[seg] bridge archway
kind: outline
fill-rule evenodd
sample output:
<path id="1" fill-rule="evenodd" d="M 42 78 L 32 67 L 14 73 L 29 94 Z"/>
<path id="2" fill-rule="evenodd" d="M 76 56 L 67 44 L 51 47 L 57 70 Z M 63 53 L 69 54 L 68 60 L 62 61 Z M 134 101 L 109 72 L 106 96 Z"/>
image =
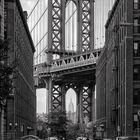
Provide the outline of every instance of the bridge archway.
<path id="1" fill-rule="evenodd" d="M 70 120 L 74 123 L 77 123 L 77 119 L 76 121 L 77 115 L 76 117 L 77 113 L 76 115 L 77 109 L 76 110 L 77 105 L 77 96 L 75 90 L 74 90 L 71 88 L 69 88 L 66 92 L 65 97 L 66 104 L 65 102 L 65 104 L 67 116 L 68 120 Z"/>
<path id="2" fill-rule="evenodd" d="M 66 112 L 70 111 L 69 110 L 69 104 L 71 101 L 71 99 L 74 106 L 74 111 L 76 111 L 77 97 L 75 90 L 71 88 L 69 88 L 66 92 L 65 98 L 66 102 Z"/>

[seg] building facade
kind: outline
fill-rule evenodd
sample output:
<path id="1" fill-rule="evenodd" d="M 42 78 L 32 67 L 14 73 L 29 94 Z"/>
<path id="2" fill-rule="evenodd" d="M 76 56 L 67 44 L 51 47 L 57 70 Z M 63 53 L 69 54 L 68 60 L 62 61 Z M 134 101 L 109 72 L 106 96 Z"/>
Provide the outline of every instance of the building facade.
<path id="1" fill-rule="evenodd" d="M 104 132 L 105 136 L 109 138 L 119 136 L 136 135 L 139 133 L 140 125 L 139 115 L 140 105 L 140 48 L 139 44 L 140 40 L 140 28 L 139 23 L 140 15 L 139 13 L 140 5 L 139 1 L 135 0 L 116 0 L 108 18 L 106 25 L 106 35 L 105 48 L 99 60 L 99 63 L 97 63 L 97 67 L 101 70 L 97 72 L 97 100 L 101 100 L 98 98 L 102 95 L 105 99 L 97 103 L 97 110 L 101 106 L 100 103 L 105 104 L 97 114 L 97 120 L 104 119 Z M 100 80 L 104 80 L 103 84 L 100 84 Z M 101 111 L 105 110 L 104 114 L 101 115 Z M 104 75 L 102 78 L 101 75 Z M 104 73 L 105 70 L 105 74 Z"/>
<path id="2" fill-rule="evenodd" d="M 24 14 L 21 7 L 19 0 L 5 0 L 5 8 L 4 6 L 5 14 L 5 20 L 4 24 L 5 30 L 5 35 L 4 33 L 5 39 L 9 39 L 8 61 L 9 65 L 13 65 L 14 67 L 13 78 L 12 85 L 13 83 L 13 88 L 11 92 L 7 101 L 6 112 L 5 119 L 6 117 L 5 128 L 6 126 L 5 133 L 5 138 L 6 140 L 18 138 L 28 134 L 35 134 L 36 112 L 36 96 L 34 88 L 33 71 L 33 55 L 35 50 L 34 47 L 29 31 L 26 21 L 26 16 L 25 18 L 26 13 Z"/>

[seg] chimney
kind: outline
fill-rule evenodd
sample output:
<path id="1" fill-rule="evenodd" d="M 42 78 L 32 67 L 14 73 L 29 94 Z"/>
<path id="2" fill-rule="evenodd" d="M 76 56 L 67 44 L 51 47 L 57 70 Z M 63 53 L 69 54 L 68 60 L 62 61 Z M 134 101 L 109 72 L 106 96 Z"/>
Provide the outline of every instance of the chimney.
<path id="1" fill-rule="evenodd" d="M 23 12 L 24 16 L 24 17 L 27 23 L 27 19 L 28 15 L 27 11 L 25 11 Z"/>

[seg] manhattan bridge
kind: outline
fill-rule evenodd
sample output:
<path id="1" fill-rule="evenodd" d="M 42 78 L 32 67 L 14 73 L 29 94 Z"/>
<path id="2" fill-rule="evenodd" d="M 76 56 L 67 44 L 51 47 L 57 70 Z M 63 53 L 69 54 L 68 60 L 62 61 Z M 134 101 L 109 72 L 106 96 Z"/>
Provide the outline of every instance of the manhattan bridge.
<path id="1" fill-rule="evenodd" d="M 47 104 L 48 108 L 48 112 L 50 112 L 62 110 L 66 110 L 66 106 L 65 95 L 67 91 L 71 88 L 75 91 L 77 98 L 77 106 L 78 122 L 83 123 L 85 117 L 88 117 L 89 122 L 95 120 L 95 101 L 96 67 L 96 63 L 100 54 L 102 49 L 95 48 L 94 29 L 94 4 L 94 0 L 48 0 L 48 4 L 43 0 L 39 0 L 29 16 L 28 21 L 32 36 L 35 43 L 35 47 L 36 51 L 34 58 L 35 62 L 34 71 L 35 82 L 36 88 L 46 88 L 48 99 Z"/>

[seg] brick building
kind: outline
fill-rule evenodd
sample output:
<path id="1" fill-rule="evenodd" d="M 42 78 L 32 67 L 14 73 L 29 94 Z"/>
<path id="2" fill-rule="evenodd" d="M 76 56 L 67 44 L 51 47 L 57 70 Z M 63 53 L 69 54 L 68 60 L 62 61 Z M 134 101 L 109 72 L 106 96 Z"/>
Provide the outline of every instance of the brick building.
<path id="1" fill-rule="evenodd" d="M 20 137 L 24 135 L 31 134 L 35 134 L 36 111 L 36 96 L 34 88 L 33 73 L 33 55 L 35 50 L 34 47 L 29 31 L 26 21 L 26 19 L 21 7 L 19 0 L 5 0 L 5 24 L 4 22 L 5 30 L 5 38 L 9 38 L 9 45 L 8 60 L 9 64 L 14 64 L 15 66 L 14 72 L 13 75 L 13 89 L 7 101 L 7 106 L 5 118 L 6 118 L 5 127 L 6 127 L 5 132 L 5 138 L 6 140 L 19 138 Z"/>
<path id="2" fill-rule="evenodd" d="M 124 136 L 125 135 L 136 135 L 140 127 L 140 120 L 138 116 L 138 113 L 140 109 L 140 25 L 139 27 L 140 21 L 140 15 L 139 11 L 140 9 L 140 5 L 139 1 L 135 0 L 116 0 L 110 13 L 108 19 L 106 23 L 106 36 L 105 47 L 99 60 L 97 64 L 97 102 L 97 121 L 100 125 L 104 121 L 104 136 L 109 138 L 114 137 L 120 135 Z"/>

